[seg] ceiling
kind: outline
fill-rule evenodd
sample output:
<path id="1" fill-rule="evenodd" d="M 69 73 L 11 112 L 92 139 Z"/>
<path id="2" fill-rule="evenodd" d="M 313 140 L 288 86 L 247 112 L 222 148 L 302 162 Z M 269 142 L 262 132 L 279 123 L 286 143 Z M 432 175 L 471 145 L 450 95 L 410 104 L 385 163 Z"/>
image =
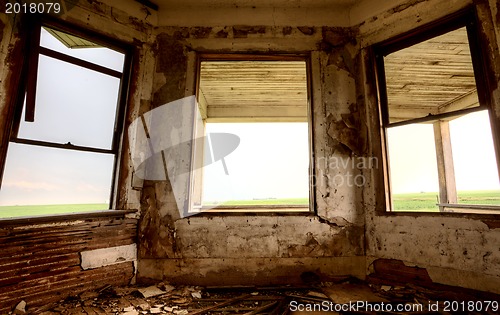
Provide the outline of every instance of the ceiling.
<path id="1" fill-rule="evenodd" d="M 384 58 L 389 109 L 390 122 L 394 122 L 426 116 L 430 114 L 438 114 L 455 110 L 478 106 L 476 87 L 473 69 L 466 31 L 465 27 L 392 53 Z"/>
<path id="2" fill-rule="evenodd" d="M 150 11 L 151 20 L 156 26 L 210 26 L 245 25 L 316 26 L 333 26 L 346 27 L 350 26 L 350 10 L 363 2 L 369 2 L 373 0 L 187 0 L 183 1 L 175 0 L 128 0 L 145 4 L 150 3 L 154 5 L 149 8 L 157 7 Z M 390 1 L 405 1 L 403 0 L 386 0 Z M 374 10 L 369 10 L 371 14 Z"/>
<path id="3" fill-rule="evenodd" d="M 313 0 L 315 1 L 307 0 L 181 0 L 152 0 L 150 1 L 158 5 L 160 10 L 168 8 L 183 6 L 184 7 L 280 7 L 284 8 L 291 7 L 312 8 L 336 6 L 350 6 L 360 1 L 358 0 Z"/>
<path id="4" fill-rule="evenodd" d="M 390 54 L 384 58 L 389 109 L 390 123 L 479 106 L 466 29 L 462 28 Z M 294 61 L 206 61 L 201 63 L 199 95 L 205 117 L 211 120 L 229 120 L 234 119 L 245 120 L 270 120 L 305 121 L 307 117 L 307 88 L 305 63 Z"/>
<path id="5" fill-rule="evenodd" d="M 306 65 L 304 61 L 205 61 L 201 63 L 199 89 L 198 97 L 201 107 L 202 115 L 210 121 L 307 121 L 307 102 L 308 104 L 306 73 Z"/>

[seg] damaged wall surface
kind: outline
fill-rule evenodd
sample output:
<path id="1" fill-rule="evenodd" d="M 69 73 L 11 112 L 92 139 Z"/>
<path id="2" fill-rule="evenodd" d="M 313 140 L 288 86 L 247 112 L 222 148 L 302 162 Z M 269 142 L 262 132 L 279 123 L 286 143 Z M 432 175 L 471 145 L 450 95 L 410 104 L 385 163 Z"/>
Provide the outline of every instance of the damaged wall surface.
<path id="1" fill-rule="evenodd" d="M 499 292 L 498 226 L 470 215 L 438 216 L 426 215 L 384 214 L 384 187 L 379 185 L 382 174 L 382 164 L 368 167 L 332 168 L 325 162 L 332 158 L 340 159 L 375 158 L 381 163 L 380 136 L 374 79 L 366 76 L 372 63 L 368 48 L 373 44 L 423 25 L 470 5 L 476 5 L 488 40 L 495 78 L 498 83 L 498 17 L 495 4 L 490 7 L 486 1 L 394 1 L 383 11 L 351 27 L 239 26 L 159 27 L 153 105 L 158 106 L 186 95 L 186 69 L 182 67 L 164 67 L 169 59 L 186 64 L 187 52 L 244 53 L 305 53 L 311 55 L 312 111 L 313 115 L 315 175 L 317 181 L 328 177 L 362 174 L 367 181 L 360 187 L 327 183 L 315 186 L 317 215 L 301 216 L 259 215 L 212 215 L 180 219 L 176 216 L 175 203 L 168 183 L 146 183 L 142 198 L 139 257 L 139 277 L 194 283 L 281 283 L 287 274 L 294 274 L 287 281 L 298 281 L 301 272 L 310 271 L 326 276 L 349 274 L 362 277 L 363 259 L 366 251 L 368 273 L 373 272 L 373 261 L 391 259 L 425 269 L 433 282 Z M 352 8 L 353 19 L 369 16 L 370 7 L 365 4 Z M 499 104 L 495 103 L 497 113 Z"/>
<path id="2" fill-rule="evenodd" d="M 127 211 L 111 211 L 54 217 L 7 219 L 0 220 L 0 240 L 2 256 L 0 260 L 0 313 L 7 314 L 21 300 L 27 301 L 27 307 L 47 304 L 86 290 L 95 289 L 111 284 L 125 285 L 134 279 L 136 264 L 137 219 L 126 215 Z M 149 64 L 154 66 L 154 61 L 148 57 L 152 53 L 149 38 L 151 26 L 141 13 L 142 5 L 132 3 L 122 11 L 100 2 L 88 1 L 66 1 L 65 11 L 51 17 L 67 22 L 71 25 L 129 44 L 133 51 L 133 66 L 129 97 L 128 111 L 125 117 L 128 125 L 141 109 L 140 104 L 147 103 L 151 96 L 151 78 L 147 76 Z M 30 15 L 1 13 L 0 18 L 0 120 L 2 152 L 6 150 L 9 138 L 15 98 L 18 94 L 21 71 L 26 53 L 25 45 L 29 30 Z M 119 184 L 114 194 L 116 209 L 139 209 L 140 192 L 133 190 L 130 184 L 132 175 L 126 136 L 124 134 L 123 147 L 118 163 L 121 169 L 116 179 Z"/>
<path id="3" fill-rule="evenodd" d="M 433 282 L 500 293 L 500 253 L 499 248 L 500 232 L 497 219 L 485 218 L 461 214 L 455 216 L 420 214 L 398 214 L 388 215 L 383 213 L 385 209 L 384 187 L 381 179 L 382 171 L 369 170 L 366 174 L 374 179 L 364 189 L 364 206 L 366 213 L 367 264 L 369 273 L 377 274 L 375 266 L 392 266 L 398 262 L 409 267 L 421 268 Z M 468 1 L 413 1 L 410 5 L 400 7 L 397 11 L 391 10 L 376 16 L 360 26 L 361 45 L 364 50 L 364 63 L 367 68 L 365 73 L 370 73 L 372 64 L 368 47 L 372 44 L 392 37 L 438 19 L 472 4 Z M 487 1 L 473 1 L 481 21 L 481 31 L 487 44 L 488 57 L 490 62 L 494 86 L 500 81 L 498 42 L 494 29 L 498 31 L 499 20 L 493 5 L 490 9 Z M 377 117 L 376 90 L 373 79 L 365 76 L 365 87 L 367 127 L 373 131 L 369 133 L 371 147 L 366 153 L 381 157 L 379 125 Z M 498 113 L 500 106 L 498 94 L 499 90 L 497 86 L 492 94 L 494 110 Z M 391 270 L 397 274 L 397 270 L 385 267 L 385 271 Z M 500 117 L 497 113 L 496 119 L 497 125 Z M 381 277 L 388 275 L 382 271 Z M 406 278 L 401 274 L 401 280 Z"/>
<path id="4" fill-rule="evenodd" d="M 365 268 L 364 253 L 364 217 L 359 205 L 360 187 L 335 186 L 327 180 L 328 176 L 345 176 L 358 173 L 350 164 L 347 168 L 329 168 L 329 163 L 318 163 L 316 173 L 318 183 L 316 187 L 318 215 L 289 215 L 267 214 L 253 215 L 235 214 L 203 215 L 180 219 L 170 183 L 148 181 L 144 183 L 139 231 L 139 279 L 165 279 L 178 283 L 214 284 L 263 284 L 301 282 L 300 275 L 305 272 L 313 272 L 322 276 L 356 275 L 363 278 Z M 356 111 L 355 61 L 357 57 L 356 42 L 351 31 L 338 27 L 219 26 L 215 27 L 158 27 L 153 108 L 190 95 L 195 92 L 186 80 L 193 70 L 187 67 L 188 53 L 217 53 L 277 54 L 281 53 L 310 55 L 312 72 L 315 158 L 320 161 L 327 161 L 333 157 L 348 160 L 356 156 L 361 145 L 356 126 L 359 122 L 353 115 Z"/>
<path id="5" fill-rule="evenodd" d="M 13 284 L 22 270 L 30 270 L 28 258 L 20 262 L 10 257 L 1 260 L 0 281 L 0 313 L 16 299 L 8 291 L 18 292 L 33 304 L 52 294 L 68 295 L 74 290 L 86 290 L 92 282 L 79 286 L 82 278 L 96 279 L 114 269 L 102 283 L 124 283 L 133 277 L 134 265 L 130 262 L 83 271 L 79 252 L 83 251 L 104 261 L 115 251 L 122 253 L 121 245 L 132 245 L 137 241 L 138 281 L 168 280 L 174 283 L 209 285 L 256 284 L 286 284 L 303 282 L 301 275 L 331 277 L 351 275 L 362 279 L 368 274 L 383 273 L 405 265 L 421 277 L 434 282 L 500 293 L 499 218 L 452 214 L 385 214 L 385 188 L 383 181 L 381 134 L 372 56 L 370 46 L 471 5 L 477 6 L 483 34 L 488 46 L 486 53 L 492 66 L 488 73 L 498 85 L 500 74 L 499 40 L 500 36 L 500 11 L 495 0 L 441 0 L 386 1 L 375 9 L 372 1 L 354 1 L 347 7 L 315 20 L 308 15 L 302 20 L 299 15 L 286 18 L 286 10 L 280 10 L 277 24 L 271 15 L 252 19 L 253 14 L 245 13 L 247 19 L 238 21 L 238 15 L 254 9 L 214 10 L 226 23 L 204 20 L 176 21 L 175 11 L 167 11 L 165 16 L 134 1 L 100 1 L 72 1 L 71 10 L 56 18 L 129 44 L 134 51 L 124 130 L 146 112 L 195 93 L 196 57 L 203 53 L 224 54 L 287 54 L 304 56 L 309 60 L 313 158 L 314 164 L 314 212 L 306 214 L 253 213 L 209 214 L 180 218 L 177 200 L 168 181 L 142 181 L 135 176 L 129 145 L 129 134 L 125 131 L 121 144 L 117 182 L 114 195 L 116 208 L 138 210 L 137 219 L 88 218 L 60 223 L 0 226 L 0 241 L 3 251 L 18 255 L 25 255 L 27 244 L 36 244 L 67 256 L 61 268 L 69 273 L 64 283 L 49 271 L 30 277 L 26 285 L 54 285 L 54 289 L 37 293 Z M 22 15 L 0 15 L 0 22 L 0 121 L 2 150 L 6 149 L 12 116 L 12 98 L 17 94 L 26 30 Z M 497 124 L 500 125 L 500 90 L 497 86 L 492 93 Z M 339 183 L 331 180 L 359 176 L 364 179 L 362 185 Z M 39 267 L 54 262 L 45 253 L 38 253 Z M 124 259 L 133 260 L 134 256 L 127 250 Z M 66 244 L 78 244 L 70 250 Z M 93 251 L 108 248 L 109 252 Z"/>
<path id="6" fill-rule="evenodd" d="M 134 276 L 135 270 L 134 262 L 127 258 L 123 253 L 116 255 L 105 263 L 98 266 L 86 267 L 85 253 L 98 249 L 109 251 L 115 248 L 136 243 L 136 233 L 137 219 L 117 218 L 105 218 L 74 220 L 56 223 L 23 224 L 3 225 L 0 229 L 0 243 L 2 247 L 2 256 L 0 260 L 0 313 L 6 314 L 10 311 L 12 306 L 23 300 L 30 306 L 43 305 L 58 301 L 68 295 L 99 288 L 109 284 L 124 285 L 128 284 Z"/>

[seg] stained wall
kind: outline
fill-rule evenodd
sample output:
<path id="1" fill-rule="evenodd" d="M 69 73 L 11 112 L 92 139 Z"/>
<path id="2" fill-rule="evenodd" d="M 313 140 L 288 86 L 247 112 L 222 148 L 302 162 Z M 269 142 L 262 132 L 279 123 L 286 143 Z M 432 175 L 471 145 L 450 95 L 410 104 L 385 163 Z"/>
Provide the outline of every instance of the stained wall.
<path id="1" fill-rule="evenodd" d="M 397 275 L 399 271 L 393 267 L 399 265 L 410 269 L 423 271 L 428 276 L 428 280 L 436 283 L 459 286 L 499 293 L 500 267 L 500 231 L 497 218 L 493 216 L 458 214 L 385 214 L 385 188 L 382 176 L 384 170 L 371 170 L 363 173 L 373 178 L 363 191 L 363 205 L 366 217 L 366 248 L 368 275 L 389 276 L 388 270 Z M 498 95 L 499 69 L 498 36 L 498 15 L 494 5 L 490 7 L 487 1 L 411 1 L 406 5 L 402 5 L 381 13 L 368 20 L 360 26 L 360 38 L 364 65 L 365 113 L 370 145 L 365 154 L 382 158 L 381 147 L 381 132 L 379 127 L 376 91 L 374 81 L 373 64 L 370 53 L 370 45 L 410 30 L 450 14 L 471 5 L 475 5 L 480 21 L 481 39 L 485 45 L 482 52 L 491 66 L 488 72 L 492 85 L 493 112 L 497 113 L 494 121 L 498 127 L 500 102 Z M 409 280 L 402 273 L 400 279 Z"/>
<path id="2" fill-rule="evenodd" d="M 363 278 L 365 269 L 364 250 L 364 215 L 360 206 L 361 190 L 358 186 L 338 185 L 327 178 L 357 176 L 358 170 L 349 162 L 359 154 L 364 143 L 358 132 L 356 83 L 355 79 L 359 57 L 355 33 L 343 27 L 242 26 L 229 25 L 212 27 L 158 27 L 156 63 L 154 76 L 152 108 L 171 102 L 194 93 L 187 80 L 194 70 L 188 67 L 189 55 L 206 53 L 287 54 L 305 55 L 311 62 L 311 86 L 314 158 L 317 162 L 315 172 L 316 214 L 203 214 L 181 219 L 169 181 L 145 181 L 142 196 L 141 216 L 139 230 L 139 279 L 166 279 L 172 282 L 202 284 L 271 284 L 301 282 L 300 275 L 308 272 L 327 277 L 353 275 Z M 346 167 L 338 167 L 329 162 L 334 158 L 348 162 Z"/>

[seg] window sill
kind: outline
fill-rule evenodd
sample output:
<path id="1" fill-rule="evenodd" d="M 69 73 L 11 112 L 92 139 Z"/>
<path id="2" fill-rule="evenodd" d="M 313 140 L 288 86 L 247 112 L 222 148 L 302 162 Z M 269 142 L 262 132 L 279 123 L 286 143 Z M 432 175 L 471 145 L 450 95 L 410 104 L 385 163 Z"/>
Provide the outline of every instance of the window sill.
<path id="1" fill-rule="evenodd" d="M 137 210 L 101 210 L 100 211 L 96 211 L 80 212 L 59 214 L 36 216 L 13 217 L 5 218 L 0 218 L 0 226 L 17 225 L 23 225 L 44 223 L 48 223 L 66 221 L 76 220 L 97 218 L 104 217 L 124 217 L 125 215 L 137 212 Z"/>
<path id="2" fill-rule="evenodd" d="M 500 205 L 478 205 L 458 204 L 439 204 L 437 205 L 444 208 L 443 212 L 454 213 L 463 213 L 484 214 L 500 214 Z"/>
<path id="3" fill-rule="evenodd" d="M 479 210 L 475 211 L 470 207 L 465 208 L 460 211 L 429 212 L 422 212 L 411 210 L 401 210 L 395 211 L 385 210 L 380 210 L 377 215 L 379 216 L 394 217 L 423 217 L 446 218 L 459 218 L 464 219 L 487 220 L 500 221 L 500 209 L 499 212 L 488 210 L 490 211 L 485 211 Z"/>
<path id="4" fill-rule="evenodd" d="M 304 214 L 308 215 L 313 213 L 308 206 L 298 205 L 232 205 L 233 206 L 202 207 L 200 212 L 193 214 L 197 215 L 201 215 L 205 214 L 210 215 L 215 215 L 219 214 L 228 215 L 234 214 L 241 215 L 270 214 L 289 215 L 299 215 Z"/>

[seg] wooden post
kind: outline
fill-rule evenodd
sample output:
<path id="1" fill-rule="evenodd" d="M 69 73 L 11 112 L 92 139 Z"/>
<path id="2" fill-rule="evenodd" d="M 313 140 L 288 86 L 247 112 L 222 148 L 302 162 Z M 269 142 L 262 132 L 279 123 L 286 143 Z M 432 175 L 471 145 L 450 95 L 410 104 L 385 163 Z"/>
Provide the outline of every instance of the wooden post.
<path id="1" fill-rule="evenodd" d="M 438 169 L 439 185 L 439 203 L 442 204 L 446 203 L 449 204 L 453 204 L 457 203 L 457 197 L 455 176 L 450 134 L 448 121 L 440 120 L 434 123 L 434 131 L 436 152 Z M 444 210 L 444 206 L 440 206 L 439 208 L 442 213 Z"/>

